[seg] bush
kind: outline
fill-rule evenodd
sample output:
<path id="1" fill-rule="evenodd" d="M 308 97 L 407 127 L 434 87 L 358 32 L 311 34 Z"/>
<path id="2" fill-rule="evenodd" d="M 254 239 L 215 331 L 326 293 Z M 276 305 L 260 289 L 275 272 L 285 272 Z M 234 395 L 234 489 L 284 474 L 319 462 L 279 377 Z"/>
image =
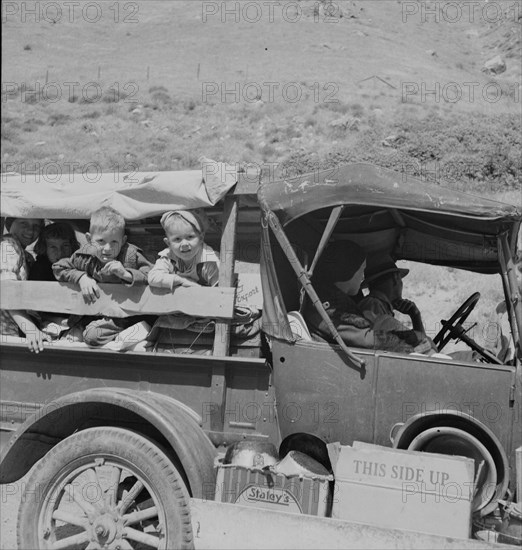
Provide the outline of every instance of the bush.
<path id="1" fill-rule="evenodd" d="M 60 113 L 57 113 L 50 115 L 48 119 L 48 123 L 50 126 L 61 125 L 66 124 L 70 119 L 71 121 L 71 116 L 64 114 Z"/>
<path id="2" fill-rule="evenodd" d="M 519 129 L 519 118 L 514 115 L 489 116 L 482 115 L 448 118 L 433 113 L 423 119 L 404 117 L 404 113 L 397 113 L 398 121 L 390 123 L 372 121 L 355 139 L 348 136 L 340 143 L 320 154 L 307 150 L 290 154 L 281 164 L 282 171 L 291 171 L 294 175 L 354 162 L 367 162 L 419 177 L 425 180 L 467 191 L 497 190 L 520 187 L 520 176 L 522 172 L 522 139 Z M 393 135 L 397 138 L 386 141 L 387 146 L 382 145 L 384 138 Z"/>

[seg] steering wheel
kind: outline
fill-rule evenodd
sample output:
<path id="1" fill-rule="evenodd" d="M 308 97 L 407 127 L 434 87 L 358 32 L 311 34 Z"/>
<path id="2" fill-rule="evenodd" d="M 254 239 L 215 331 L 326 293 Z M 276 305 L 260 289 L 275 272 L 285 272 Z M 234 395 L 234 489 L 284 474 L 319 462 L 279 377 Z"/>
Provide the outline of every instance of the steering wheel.
<path id="1" fill-rule="evenodd" d="M 481 295 L 478 291 L 469 297 L 456 311 L 451 317 L 449 321 L 441 320 L 442 327 L 433 340 L 439 351 L 443 349 L 451 339 L 456 338 L 454 334 L 457 325 L 462 325 L 472 312 L 479 300 Z"/>
<path id="2" fill-rule="evenodd" d="M 455 312 L 448 321 L 441 319 L 442 327 L 433 340 L 439 351 L 441 351 L 451 339 L 460 339 L 466 343 L 469 347 L 481 355 L 488 363 L 503 364 L 497 357 L 474 341 L 471 337 L 466 334 L 466 331 L 462 325 L 469 316 L 477 304 L 481 296 L 478 291 L 469 297 Z"/>

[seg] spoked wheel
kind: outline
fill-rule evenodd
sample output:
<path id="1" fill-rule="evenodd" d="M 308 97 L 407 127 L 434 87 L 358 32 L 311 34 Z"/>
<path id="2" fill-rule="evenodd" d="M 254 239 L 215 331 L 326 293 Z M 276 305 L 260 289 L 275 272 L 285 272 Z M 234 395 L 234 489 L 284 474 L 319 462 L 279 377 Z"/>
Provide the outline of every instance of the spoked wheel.
<path id="1" fill-rule="evenodd" d="M 164 452 L 150 440 L 134 432 L 118 428 L 102 427 L 82 431 L 67 438 L 54 447 L 35 468 L 22 499 L 18 520 L 18 545 L 20 549 L 129 550 L 141 550 L 181 548 L 193 548 L 188 491 L 178 471 Z"/>

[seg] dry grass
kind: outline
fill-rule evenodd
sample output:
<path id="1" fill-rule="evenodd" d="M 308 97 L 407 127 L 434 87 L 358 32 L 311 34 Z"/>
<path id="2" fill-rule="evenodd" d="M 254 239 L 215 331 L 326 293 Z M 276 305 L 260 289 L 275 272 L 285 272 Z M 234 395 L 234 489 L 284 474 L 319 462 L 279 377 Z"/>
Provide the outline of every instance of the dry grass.
<path id="1" fill-rule="evenodd" d="M 291 164 L 304 171 L 316 163 L 328 164 L 362 159 L 397 168 L 409 158 L 410 150 L 381 146 L 382 140 L 406 127 L 415 127 L 414 141 L 423 142 L 429 151 L 437 145 L 423 139 L 417 128 L 429 115 L 440 118 L 442 124 L 457 119 L 472 128 L 476 114 L 487 115 L 486 127 L 494 127 L 499 116 L 517 117 L 520 105 L 507 96 L 496 102 L 484 102 L 478 88 L 476 101 L 452 102 L 412 96 L 406 102 L 401 88 L 404 82 L 432 89 L 435 83 L 476 81 L 481 87 L 491 80 L 473 66 L 489 43 L 471 42 L 465 33 L 471 25 L 419 25 L 415 18 L 405 23 L 400 2 L 339 2 L 346 14 L 333 25 L 314 21 L 315 1 L 300 2 L 304 13 L 299 23 L 289 24 L 278 17 L 271 23 L 252 25 L 245 21 L 223 23 L 219 14 L 203 22 L 201 3 L 179 1 L 170 3 L 151 0 L 139 3 L 138 24 L 117 24 L 106 16 L 95 25 L 82 21 L 68 22 L 65 17 L 55 25 L 38 24 L 30 19 L 23 25 L 9 17 L 4 26 L 4 81 L 34 88 L 48 80 L 62 83 L 63 98 L 54 104 L 37 94 L 24 103 L 17 93 L 6 95 L 2 114 L 3 160 L 11 169 L 24 163 L 31 169 L 34 163 L 97 163 L 105 171 L 133 165 L 142 170 L 176 170 L 196 167 L 199 155 L 231 162 L 279 165 Z M 261 102 L 248 101 L 242 93 L 237 104 L 231 94 L 222 99 L 221 88 L 243 87 L 254 82 L 262 88 Z M 64 82 L 96 83 L 102 91 L 99 101 L 89 103 L 78 88 L 71 98 Z M 295 104 L 284 100 L 281 89 L 288 82 L 296 82 L 303 96 Z M 495 154 L 496 139 L 501 149 L 499 156 L 511 154 L 499 135 L 484 141 Z M 496 184 L 503 166 L 488 181 L 470 181 L 484 189 Z M 201 91 L 207 82 L 216 85 L 220 91 L 204 99 Z M 264 82 L 279 84 L 271 101 Z M 437 56 L 426 56 L 427 47 L 437 50 Z M 412 152 L 419 162 L 426 151 Z M 483 157 L 481 152 L 463 151 Z M 515 58 L 508 67 L 516 67 Z"/>

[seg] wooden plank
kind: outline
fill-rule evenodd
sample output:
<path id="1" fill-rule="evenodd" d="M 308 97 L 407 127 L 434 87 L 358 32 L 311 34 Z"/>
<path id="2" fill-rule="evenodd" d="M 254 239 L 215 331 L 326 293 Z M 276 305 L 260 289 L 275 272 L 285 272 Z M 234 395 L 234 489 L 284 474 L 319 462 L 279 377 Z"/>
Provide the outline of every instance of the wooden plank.
<path id="1" fill-rule="evenodd" d="M 143 286 L 130 287 L 116 284 L 100 284 L 101 296 L 94 304 L 86 304 L 78 288 L 73 285 L 54 282 L 28 281 L 2 281 L 0 302 L 3 310 L 18 309 L 82 315 L 101 315 L 118 318 L 141 314 L 159 315 L 177 312 L 198 317 L 209 317 L 221 319 L 232 319 L 236 288 L 218 287 L 203 287 L 177 288 L 174 292 Z"/>
<path id="2" fill-rule="evenodd" d="M 437 549 L 472 550 L 502 548 L 508 548 L 507 546 L 488 543 L 477 540 L 441 536 L 392 528 L 386 528 L 360 523 L 301 514 L 296 514 L 234 504 L 230 504 L 191 498 L 191 517 L 195 550 L 212 549 L 280 549 L 289 548 L 312 549 L 320 548 L 339 549 L 421 549 Z M 378 506 L 374 512 L 378 517 Z"/>
<path id="3" fill-rule="evenodd" d="M 224 413 L 226 402 L 226 392 L 227 388 L 226 381 L 226 367 L 225 363 L 219 363 L 215 362 L 212 367 L 211 384 L 210 409 L 210 431 L 222 432 L 224 429 Z M 226 353 L 229 353 L 228 348 Z"/>
<path id="4" fill-rule="evenodd" d="M 238 180 L 236 186 L 229 191 L 229 195 L 257 195 L 257 191 L 260 184 L 261 172 L 257 173 L 248 172 L 248 174 L 243 172 L 238 173 Z"/>
<path id="5" fill-rule="evenodd" d="M 236 232 L 238 213 L 238 197 L 229 196 L 225 199 L 224 214 L 224 226 L 221 240 L 220 255 L 220 264 L 219 287 L 231 287 L 234 283 L 234 274 L 236 239 Z M 225 321 L 216 324 L 214 347 L 214 356 L 224 356 L 228 355 L 230 339 L 230 323 Z"/>

